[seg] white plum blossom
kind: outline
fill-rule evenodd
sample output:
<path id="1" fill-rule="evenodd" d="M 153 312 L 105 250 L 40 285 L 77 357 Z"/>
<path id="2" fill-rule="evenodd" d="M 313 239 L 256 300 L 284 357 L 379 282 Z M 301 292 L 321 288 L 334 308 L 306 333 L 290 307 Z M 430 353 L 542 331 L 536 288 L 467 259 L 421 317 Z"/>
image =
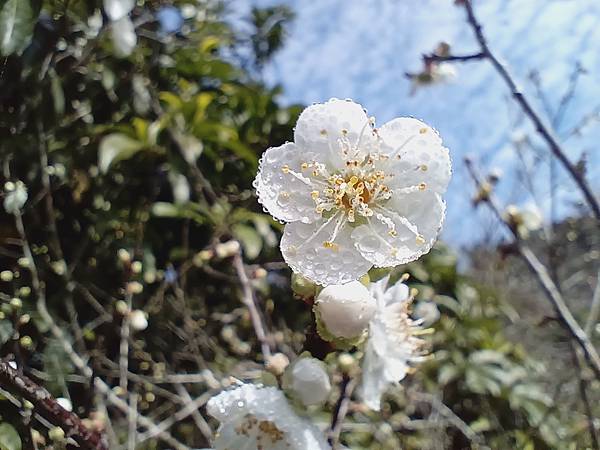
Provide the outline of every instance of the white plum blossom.
<path id="1" fill-rule="evenodd" d="M 282 391 L 274 387 L 264 387 L 248 384 L 243 384 L 231 390 L 225 391 L 210 399 L 207 405 L 207 412 L 221 423 L 213 444 L 215 450 L 235 449 L 254 450 L 326 450 L 330 449 L 322 433 L 311 423 L 307 420 L 298 416 L 292 409 Z"/>
<path id="2" fill-rule="evenodd" d="M 295 361 L 288 369 L 286 373 L 287 383 L 288 387 L 305 406 L 316 405 L 321 405 L 326 401 L 331 391 L 331 385 L 329 377 L 322 362 L 315 358 L 307 357 L 302 357 Z"/>
<path id="3" fill-rule="evenodd" d="M 314 308 L 319 320 L 329 334 L 336 338 L 353 339 L 361 336 L 367 328 L 376 308 L 376 303 L 366 287 L 358 281 L 354 281 L 341 285 L 331 285 L 324 288 L 318 295 L 315 301 Z"/>
<path id="4" fill-rule="evenodd" d="M 388 288 L 389 276 L 371 285 L 371 292 L 377 302 L 377 310 L 369 326 L 369 336 L 366 346 L 362 369 L 362 380 L 360 388 L 360 393 L 365 405 L 374 410 L 380 410 L 380 401 L 381 397 L 388 387 L 401 381 L 407 374 L 411 364 L 418 363 L 424 359 L 424 341 L 417 336 L 421 329 L 420 322 L 410 318 L 408 309 L 412 301 L 408 287 L 400 282 Z"/>
<path id="5" fill-rule="evenodd" d="M 3 206 L 6 212 L 15 215 L 19 215 L 28 198 L 27 188 L 21 180 L 14 182 L 9 181 L 4 184 L 4 195 Z"/>
<path id="6" fill-rule="evenodd" d="M 450 179 L 451 169 L 449 154 L 437 132 L 423 122 L 413 118 L 397 118 L 377 128 L 360 105 L 348 100 L 332 99 L 326 103 L 309 106 L 300 115 L 295 129 L 294 142 L 267 149 L 262 158 L 254 184 L 260 203 L 276 219 L 287 222 L 281 242 L 281 251 L 286 261 L 294 271 L 321 285 L 341 284 L 358 279 L 372 267 L 389 267 L 413 261 L 430 250 L 441 227 L 445 213 L 445 205 L 441 197 Z"/>

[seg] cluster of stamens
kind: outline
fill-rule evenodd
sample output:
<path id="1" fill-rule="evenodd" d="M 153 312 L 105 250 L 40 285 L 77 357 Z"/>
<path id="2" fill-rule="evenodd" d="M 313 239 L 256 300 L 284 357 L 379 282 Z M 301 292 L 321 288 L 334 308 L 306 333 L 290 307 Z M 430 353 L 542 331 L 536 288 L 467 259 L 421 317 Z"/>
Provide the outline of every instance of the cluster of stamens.
<path id="1" fill-rule="evenodd" d="M 345 222 L 356 223 L 361 217 L 368 221 L 373 215 L 388 228 L 388 234 L 394 238 L 398 234 L 393 220 L 388 216 L 396 214 L 384 207 L 385 202 L 391 198 L 392 192 L 386 183 L 395 174 L 382 172 L 380 161 L 384 161 L 392 157 L 400 159 L 399 152 L 391 156 L 381 153 L 377 149 L 358 159 L 361 139 L 367 128 L 377 137 L 377 131 L 370 122 L 362 131 L 357 143 L 352 145 L 347 137 L 347 130 L 342 130 L 342 138 L 337 140 L 338 151 L 345 163 L 345 168 L 332 173 L 321 163 L 314 161 L 302 162 L 299 172 L 294 171 L 287 165 L 282 166 L 282 171 L 314 187 L 311 196 L 315 204 L 315 212 L 326 218 L 341 217 L 331 238 L 323 243 L 324 248 L 336 249 L 334 241 L 340 225 Z M 418 244 L 426 243 L 414 225 L 407 223 L 408 227 L 414 234 Z M 425 182 L 402 190 L 426 190 Z M 425 172 L 428 168 L 423 164 L 414 169 Z M 327 130 L 321 130 L 320 135 L 327 135 Z M 422 135 L 427 131 L 424 127 L 419 131 Z M 290 196 L 286 191 L 279 194 Z"/>

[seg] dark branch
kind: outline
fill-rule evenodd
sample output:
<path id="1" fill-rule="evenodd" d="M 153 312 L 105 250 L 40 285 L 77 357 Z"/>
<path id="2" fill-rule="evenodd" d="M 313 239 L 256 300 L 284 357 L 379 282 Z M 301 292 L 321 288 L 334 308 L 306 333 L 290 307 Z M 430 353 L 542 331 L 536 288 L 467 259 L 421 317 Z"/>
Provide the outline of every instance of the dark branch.
<path id="1" fill-rule="evenodd" d="M 466 55 L 448 55 L 444 56 L 435 54 L 423 55 L 423 59 L 426 63 L 435 62 L 465 62 L 475 60 L 479 60 L 484 58 L 487 56 L 482 52 Z"/>
<path id="2" fill-rule="evenodd" d="M 475 17 L 471 0 L 464 0 L 464 5 L 467 12 L 467 20 L 474 32 L 484 58 L 488 59 L 509 88 L 512 96 L 533 123 L 539 135 L 545 140 L 551 151 L 565 168 L 576 184 L 581 191 L 585 199 L 597 220 L 600 221 L 600 205 L 584 176 L 578 169 L 576 165 L 571 162 L 552 131 L 542 120 L 523 93 L 518 87 L 512 75 L 504 64 L 500 62 L 490 48 L 484 35 L 480 24 Z"/>
<path id="3" fill-rule="evenodd" d="M 107 445 L 102 436 L 98 433 L 87 428 L 76 414 L 68 411 L 61 407 L 48 391 L 14 369 L 5 361 L 0 361 L 0 385 L 4 389 L 17 395 L 21 396 L 33 404 L 36 412 L 53 424 L 60 427 L 65 431 L 65 435 L 71 438 L 77 442 L 81 448 L 92 450 L 108 450 Z"/>

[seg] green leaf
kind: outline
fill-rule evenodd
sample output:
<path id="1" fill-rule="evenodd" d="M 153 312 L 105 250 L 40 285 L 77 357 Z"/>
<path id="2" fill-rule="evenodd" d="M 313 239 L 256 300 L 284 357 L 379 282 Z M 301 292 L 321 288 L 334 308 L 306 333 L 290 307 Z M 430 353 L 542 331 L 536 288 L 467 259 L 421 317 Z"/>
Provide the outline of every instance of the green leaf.
<path id="1" fill-rule="evenodd" d="M 115 133 L 105 136 L 101 141 L 99 147 L 99 153 L 98 158 L 100 170 L 104 173 L 106 173 L 112 164 L 121 160 L 129 159 L 136 153 L 143 148 L 143 143 L 124 134 L 120 133 Z"/>
<path id="2" fill-rule="evenodd" d="M 41 7 L 41 0 L 0 0 L 0 53 L 3 57 L 15 53 L 20 54 L 30 43 L 35 25 L 37 21 Z"/>
<path id="3" fill-rule="evenodd" d="M 15 428 L 11 425 L 7 423 L 0 423 L 0 450 L 22 450 L 22 445 L 21 440 L 19 435 Z"/>
<path id="4" fill-rule="evenodd" d="M 241 242 L 245 255 L 249 259 L 254 259 L 260 254 L 263 244 L 262 240 L 258 232 L 251 226 L 241 224 L 235 224 L 232 228 L 233 235 Z"/>

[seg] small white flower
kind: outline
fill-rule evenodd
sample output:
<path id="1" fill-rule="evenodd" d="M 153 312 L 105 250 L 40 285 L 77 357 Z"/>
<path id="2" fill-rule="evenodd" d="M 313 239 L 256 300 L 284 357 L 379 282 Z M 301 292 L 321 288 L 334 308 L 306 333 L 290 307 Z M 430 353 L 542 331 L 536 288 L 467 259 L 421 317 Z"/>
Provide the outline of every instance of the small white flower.
<path id="1" fill-rule="evenodd" d="M 295 142 L 268 149 L 263 155 L 254 184 L 259 200 L 267 211 L 277 219 L 287 223 L 281 243 L 281 251 L 286 261 L 294 271 L 321 285 L 341 284 L 358 279 L 372 267 L 389 267 L 409 262 L 428 252 L 435 241 L 445 215 L 445 205 L 440 195 L 445 192 L 451 173 L 449 154 L 436 131 L 420 121 L 412 118 L 397 118 L 376 129 L 361 106 L 351 101 L 332 99 L 326 103 L 313 105 L 305 109 L 299 118 L 295 130 Z"/>
<path id="2" fill-rule="evenodd" d="M 319 319 L 330 334 L 337 338 L 353 339 L 360 336 L 367 328 L 375 312 L 376 303 L 366 287 L 357 280 L 343 285 L 330 285 L 323 289 L 316 298 L 314 307 Z"/>
<path id="3" fill-rule="evenodd" d="M 113 21 L 110 28 L 112 41 L 114 49 L 115 56 L 123 58 L 131 55 L 137 43 L 137 37 L 134 25 L 129 16 L 125 15 L 125 16 Z"/>
<path id="4" fill-rule="evenodd" d="M 321 432 L 307 420 L 299 417 L 291 408 L 283 393 L 279 389 L 272 387 L 260 387 L 248 384 L 244 384 L 232 390 L 225 391 L 210 399 L 207 405 L 207 412 L 221 423 L 216 437 L 213 444 L 215 450 L 235 449 L 254 450 L 325 450 L 330 448 Z"/>
<path id="5" fill-rule="evenodd" d="M 103 0 L 103 6 L 106 14 L 111 21 L 115 21 L 121 19 L 129 14 L 133 9 L 135 5 L 135 0 Z"/>
<path id="6" fill-rule="evenodd" d="M 419 362 L 423 360 L 423 349 L 424 341 L 416 336 L 420 329 L 419 322 L 411 320 L 408 311 L 411 301 L 408 287 L 404 284 L 399 282 L 393 286 L 386 289 L 388 281 L 387 277 L 371 285 L 371 292 L 377 302 L 377 311 L 369 326 L 369 337 L 365 350 L 363 364 L 362 383 L 360 389 L 361 396 L 368 407 L 374 410 L 379 410 L 381 397 L 389 385 L 396 384 L 404 378 L 409 370 L 410 364 Z"/>
<path id="7" fill-rule="evenodd" d="M 5 195 L 3 203 L 3 207 L 7 213 L 16 215 L 20 213 L 28 198 L 28 193 L 25 184 L 21 181 L 17 181 L 16 183 L 10 182 L 5 183 Z"/>
<path id="8" fill-rule="evenodd" d="M 294 362 L 288 369 L 286 376 L 289 380 L 288 384 L 290 389 L 305 406 L 314 405 L 321 405 L 326 401 L 331 391 L 331 385 L 329 377 L 322 362 L 314 358 L 307 357 L 303 357 Z"/>

